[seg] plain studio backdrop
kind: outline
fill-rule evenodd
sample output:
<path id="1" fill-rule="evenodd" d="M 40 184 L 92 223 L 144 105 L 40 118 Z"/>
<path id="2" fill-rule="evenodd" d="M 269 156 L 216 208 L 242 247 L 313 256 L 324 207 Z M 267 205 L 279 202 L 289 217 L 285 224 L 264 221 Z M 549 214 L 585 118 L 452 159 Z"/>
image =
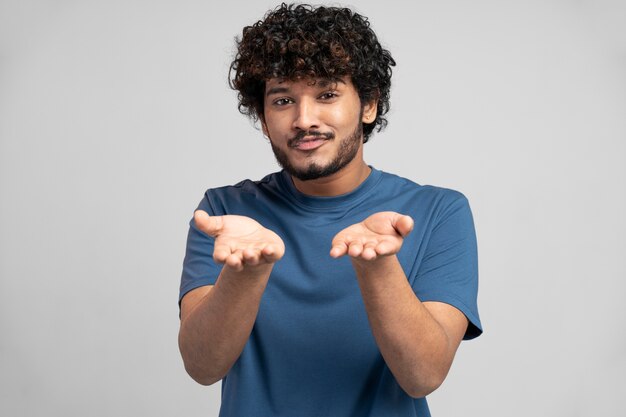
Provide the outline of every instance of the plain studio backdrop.
<path id="1" fill-rule="evenodd" d="M 226 86 L 235 37 L 277 3 L 188 1 L 2 1 L 0 12 L 0 416 L 217 416 L 221 388 L 199 386 L 185 374 L 177 347 L 178 315 L 177 296 L 188 223 L 206 188 L 259 178 L 278 169 L 268 144 L 236 107 L 236 94 Z M 479 304 L 485 335 L 462 345 L 446 382 L 430 399 L 433 416 L 623 416 L 623 397 L 626 392 L 626 237 L 626 3 L 619 1 L 361 1 L 349 4 L 369 18 L 380 39 L 396 59 L 389 126 L 365 145 L 366 162 L 421 183 L 460 189 L 469 199 L 474 213 L 479 245 L 480 273 Z"/>

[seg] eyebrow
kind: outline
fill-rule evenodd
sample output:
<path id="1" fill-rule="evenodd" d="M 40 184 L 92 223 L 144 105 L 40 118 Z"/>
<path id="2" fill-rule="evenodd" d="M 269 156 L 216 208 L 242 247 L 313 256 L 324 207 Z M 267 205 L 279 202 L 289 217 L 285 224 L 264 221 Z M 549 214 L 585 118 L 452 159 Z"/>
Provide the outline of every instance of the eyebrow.
<path id="1" fill-rule="evenodd" d="M 340 83 L 345 85 L 346 83 L 341 79 L 329 79 L 326 78 L 322 79 L 316 80 L 315 84 L 320 88 L 326 88 L 332 84 L 336 84 Z M 287 93 L 291 90 L 287 87 L 278 86 L 270 88 L 266 93 L 266 96 L 270 96 L 270 95 Z"/>
<path id="2" fill-rule="evenodd" d="M 273 87 L 266 92 L 266 96 L 269 96 L 275 94 L 279 94 L 286 93 L 290 90 L 286 87 Z"/>

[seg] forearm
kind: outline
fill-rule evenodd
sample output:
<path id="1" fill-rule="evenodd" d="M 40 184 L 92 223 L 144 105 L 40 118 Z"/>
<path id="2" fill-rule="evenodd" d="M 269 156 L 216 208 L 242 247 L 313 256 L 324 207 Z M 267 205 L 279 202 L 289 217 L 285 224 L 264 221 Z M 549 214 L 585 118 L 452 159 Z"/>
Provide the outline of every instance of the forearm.
<path id="1" fill-rule="evenodd" d="M 372 331 L 383 358 L 401 387 L 411 396 L 420 397 L 429 394 L 442 383 L 450 367 L 456 348 L 441 325 L 433 317 L 428 310 L 415 295 L 395 255 L 378 258 L 373 261 L 353 260 L 353 265 L 357 274 L 359 284 Z"/>
<path id="2" fill-rule="evenodd" d="M 255 267 L 249 267 L 239 273 L 226 265 L 222 270 L 219 278 L 213 288 L 182 317 L 179 338 L 179 346 L 187 372 L 199 383 L 209 385 L 222 379 L 240 355 L 249 337 L 256 318 L 262 295 L 264 291 L 273 265 L 263 265 Z"/>

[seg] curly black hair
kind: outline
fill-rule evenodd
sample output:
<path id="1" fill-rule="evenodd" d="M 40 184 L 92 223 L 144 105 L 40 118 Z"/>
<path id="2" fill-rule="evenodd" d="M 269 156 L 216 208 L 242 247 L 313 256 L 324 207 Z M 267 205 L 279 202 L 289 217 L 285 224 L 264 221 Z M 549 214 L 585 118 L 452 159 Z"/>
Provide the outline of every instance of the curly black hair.
<path id="1" fill-rule="evenodd" d="M 389 51 L 382 47 L 370 26 L 368 19 L 347 8 L 329 7 L 282 3 L 279 7 L 268 12 L 263 19 L 243 29 L 241 40 L 237 39 L 237 53 L 230 67 L 229 80 L 231 88 L 238 91 L 239 111 L 255 120 L 263 117 L 265 86 L 266 81 L 272 78 L 296 79 L 301 78 L 322 78 L 334 80 L 349 76 L 359 95 L 362 104 L 378 99 L 377 116 L 374 121 L 363 126 L 364 143 L 374 130 L 380 131 L 388 123 L 384 115 L 388 113 L 392 70 L 395 62 Z"/>

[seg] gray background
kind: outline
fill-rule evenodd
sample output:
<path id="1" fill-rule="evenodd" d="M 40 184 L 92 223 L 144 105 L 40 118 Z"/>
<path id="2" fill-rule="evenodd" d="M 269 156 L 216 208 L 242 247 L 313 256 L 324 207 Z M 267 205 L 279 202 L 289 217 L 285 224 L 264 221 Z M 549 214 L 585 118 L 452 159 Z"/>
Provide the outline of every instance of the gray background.
<path id="1" fill-rule="evenodd" d="M 176 343 L 178 324 L 177 295 L 188 221 L 206 188 L 261 177 L 277 168 L 266 141 L 236 109 L 235 95 L 226 85 L 234 37 L 276 3 L 187 1 L 2 1 L 0 12 L 0 416 L 114 416 L 159 415 L 216 416 L 219 403 L 219 384 L 206 388 L 195 384 L 184 372 Z M 462 190 L 472 203 L 479 241 L 481 284 L 479 299 L 486 334 L 462 345 L 447 381 L 430 399 L 434 416 L 622 416 L 626 386 L 625 265 L 626 205 L 626 7 L 624 1 L 457 1 L 353 1 L 354 8 L 369 17 L 381 40 L 396 57 L 389 128 L 365 146 L 368 163 L 417 181 Z"/>

